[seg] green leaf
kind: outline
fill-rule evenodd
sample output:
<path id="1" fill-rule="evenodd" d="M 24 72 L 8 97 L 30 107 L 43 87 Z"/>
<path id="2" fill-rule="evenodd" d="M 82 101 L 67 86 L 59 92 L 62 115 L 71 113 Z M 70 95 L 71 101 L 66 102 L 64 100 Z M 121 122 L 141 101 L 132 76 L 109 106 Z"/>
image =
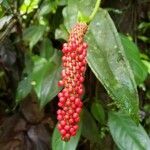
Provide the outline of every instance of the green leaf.
<path id="1" fill-rule="evenodd" d="M 96 0 L 86 0 L 86 2 L 82 0 L 78 1 L 68 0 L 68 7 L 65 7 L 63 11 L 63 15 L 65 20 L 64 19 L 64 23 L 68 31 L 70 30 L 75 23 L 77 23 L 77 18 L 79 10 L 81 13 L 82 11 L 82 15 L 87 16 L 89 16 L 93 10 L 94 6 L 95 6 Z"/>
<path id="2" fill-rule="evenodd" d="M 19 103 L 20 102 L 31 92 L 32 88 L 32 82 L 31 73 L 33 69 L 33 62 L 31 58 L 32 58 L 30 53 L 26 53 L 25 56 L 25 67 L 22 74 L 23 78 L 22 76 L 23 79 L 19 82 L 16 93 L 16 103 Z"/>
<path id="3" fill-rule="evenodd" d="M 34 25 L 32 26 L 28 27 L 30 28 L 25 29 L 24 33 L 23 34 L 23 39 L 28 42 L 29 42 L 29 45 L 32 50 L 32 47 L 40 40 L 44 33 L 46 27 L 41 25 Z"/>
<path id="4" fill-rule="evenodd" d="M 59 132 L 57 128 L 58 127 L 55 127 L 52 138 L 52 150 L 76 150 L 76 148 L 78 144 L 79 138 L 80 140 L 81 130 L 81 125 L 79 130 L 80 131 L 78 131 L 76 136 L 72 137 L 71 138 L 68 142 L 65 142 L 61 140 L 61 137 Z"/>
<path id="5" fill-rule="evenodd" d="M 103 84 L 107 91 L 114 101 L 116 101 L 118 106 L 119 107 L 123 110 L 129 114 L 137 121 L 138 119 L 138 98 L 136 86 L 133 74 L 129 64 L 128 59 L 127 59 L 118 34 L 114 25 L 109 15 L 106 11 L 101 9 L 97 14 L 92 22 L 89 27 L 89 31 L 86 37 L 87 43 L 91 43 L 89 44 L 87 60 L 89 65 L 91 69 L 99 80 Z"/>
<path id="6" fill-rule="evenodd" d="M 68 38 L 68 33 L 64 25 L 60 25 L 59 29 L 56 29 L 55 34 L 55 39 L 63 39 L 67 40 Z"/>
<path id="7" fill-rule="evenodd" d="M 142 35 L 139 35 L 138 38 L 139 39 L 142 41 L 146 43 L 150 43 L 150 38 Z"/>
<path id="8" fill-rule="evenodd" d="M 59 4 L 58 2 L 58 5 L 62 6 L 67 4 L 67 0 L 58 0 Z"/>
<path id="9" fill-rule="evenodd" d="M 26 77 L 21 81 L 20 81 L 17 89 L 16 98 L 16 103 L 18 103 L 30 93 L 32 89 L 31 81 L 31 77 L 29 76 L 30 77 Z"/>
<path id="10" fill-rule="evenodd" d="M 142 61 L 147 68 L 148 70 L 149 75 L 150 73 L 150 61 L 146 60 L 142 60 Z"/>
<path id="11" fill-rule="evenodd" d="M 142 31 L 144 34 L 149 28 L 150 30 L 150 23 L 148 22 L 141 22 L 138 27 L 138 29 Z"/>
<path id="12" fill-rule="evenodd" d="M 40 55 L 48 60 L 50 59 L 50 56 L 51 58 L 54 53 L 54 49 L 50 40 L 46 38 L 42 41 L 41 52 L 40 50 Z"/>
<path id="13" fill-rule="evenodd" d="M 39 0 L 24 0 L 24 1 L 20 8 L 20 13 L 22 14 L 27 13 L 27 14 L 32 12 L 33 10 L 38 8 L 38 6 Z"/>
<path id="14" fill-rule="evenodd" d="M 50 59 L 52 60 L 46 60 L 45 58 L 37 57 L 39 56 L 33 57 L 34 65 L 33 71 L 31 75 L 32 75 L 32 83 L 34 84 L 34 88 L 36 92 L 39 99 L 40 107 L 43 108 L 52 98 L 56 96 L 61 89 L 57 86 L 57 84 L 60 79 L 61 70 L 60 57 L 58 54 L 55 58 L 58 59 L 57 64 L 53 60 L 53 58 Z"/>
<path id="15" fill-rule="evenodd" d="M 120 113 L 112 112 L 109 113 L 109 118 L 108 125 L 110 129 L 111 135 L 112 133 L 113 138 L 117 145 L 121 150 L 149 150 L 150 146 L 150 140 L 143 127 L 140 125 L 137 126 L 133 120 L 128 116 L 124 114 Z"/>
<path id="16" fill-rule="evenodd" d="M 137 84 L 138 85 L 142 83 L 146 78 L 147 76 L 147 71 L 148 73 L 146 66 L 145 66 L 140 58 L 140 55 L 138 47 L 131 41 L 125 36 L 120 34 L 121 39 L 125 52 L 130 64 L 134 74 L 135 80 Z"/>
<path id="17" fill-rule="evenodd" d="M 105 122 L 105 113 L 103 108 L 100 103 L 96 102 L 93 102 L 91 108 L 91 112 L 94 117 L 100 124 L 104 124 Z"/>
<path id="18" fill-rule="evenodd" d="M 138 118 L 138 111 L 139 111 L 138 107 L 139 105 L 137 92 L 136 85 L 132 71 L 126 56 L 118 34 L 113 22 L 110 17 L 106 10 L 100 9 L 94 19 L 91 23 L 86 37 L 87 43 L 89 43 L 88 54 L 87 58 L 88 64 L 95 75 L 98 79 L 103 85 L 106 89 L 108 93 L 121 109 L 132 116 L 137 122 Z M 69 6 L 64 9 L 63 13 L 65 20 L 65 25 L 67 29 L 70 29 L 76 22 L 77 13 L 80 2 L 74 1 L 69 0 L 68 5 Z M 80 9 L 81 13 L 86 8 L 85 15 L 87 15 L 87 9 L 91 10 L 92 4 L 93 2 L 89 0 L 91 5 L 86 6 L 89 3 L 82 3 L 82 7 L 80 4 Z"/>
<path id="19" fill-rule="evenodd" d="M 10 9 L 10 4 L 8 3 L 11 3 L 7 0 L 2 0 L 1 5 L 7 9 Z"/>
<path id="20" fill-rule="evenodd" d="M 98 128 L 95 121 L 89 112 L 85 109 L 83 109 L 82 112 L 81 120 L 82 124 L 82 135 L 88 139 L 89 140 L 93 142 L 98 142 L 99 138 L 100 140 L 99 135 L 99 133 Z"/>
<path id="21" fill-rule="evenodd" d="M 39 13 L 39 15 L 45 15 L 51 13 L 49 12 L 55 13 L 57 9 L 59 2 L 59 0 L 45 0 L 40 8 Z"/>

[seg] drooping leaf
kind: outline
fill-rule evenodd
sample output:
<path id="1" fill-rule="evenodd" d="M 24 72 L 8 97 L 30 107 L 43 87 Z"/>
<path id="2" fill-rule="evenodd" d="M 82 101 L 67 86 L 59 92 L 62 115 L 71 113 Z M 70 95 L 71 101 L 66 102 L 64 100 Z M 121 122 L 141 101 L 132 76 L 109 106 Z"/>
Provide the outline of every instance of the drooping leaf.
<path id="1" fill-rule="evenodd" d="M 121 113 L 111 112 L 109 114 L 109 118 L 108 125 L 112 136 L 118 147 L 122 150 L 148 150 L 150 147 L 150 140 L 148 136 L 145 131 L 141 125 L 136 125 L 136 124 L 130 117 L 126 115 Z"/>
<path id="2" fill-rule="evenodd" d="M 19 103 L 20 102 L 31 92 L 32 88 L 32 82 L 31 73 L 33 69 L 33 62 L 31 58 L 32 58 L 31 54 L 30 53 L 26 53 L 25 58 L 25 67 L 22 74 L 23 75 L 22 79 L 23 78 L 18 84 L 17 90 L 16 93 L 16 103 Z"/>
<path id="3" fill-rule="evenodd" d="M 39 0 L 24 0 L 24 1 L 20 8 L 20 13 L 22 14 L 27 13 L 27 14 L 32 12 L 34 9 L 38 8 L 38 6 Z"/>
<path id="4" fill-rule="evenodd" d="M 32 88 L 31 81 L 32 81 L 30 75 L 29 77 L 25 77 L 22 81 L 20 81 L 17 89 L 16 98 L 16 103 L 18 103 L 27 96 L 30 92 Z"/>
<path id="5" fill-rule="evenodd" d="M 19 102 L 28 95 L 31 92 L 32 86 L 35 91 L 38 98 L 39 103 L 41 108 L 43 108 L 46 104 L 52 100 L 52 98 L 56 96 L 61 89 L 61 88 L 58 87 L 58 81 L 60 80 L 61 70 L 61 65 L 60 61 L 61 59 L 60 54 L 55 51 L 57 50 L 55 50 L 53 55 L 48 59 L 35 55 L 29 56 L 31 55 L 27 55 L 25 61 L 25 68 L 23 72 L 23 74 L 27 75 L 27 77 L 26 77 L 19 83 L 16 96 L 16 101 Z"/>
<path id="6" fill-rule="evenodd" d="M 93 102 L 91 108 L 91 112 L 94 117 L 99 123 L 104 124 L 105 120 L 105 113 L 103 108 L 100 103 L 96 102 Z"/>
<path id="7" fill-rule="evenodd" d="M 99 133 L 98 128 L 95 121 L 92 117 L 90 113 L 85 109 L 83 109 L 82 112 L 81 120 L 82 124 L 82 135 L 92 142 L 98 142 L 99 138 Z"/>
<path id="8" fill-rule="evenodd" d="M 80 127 L 79 131 L 78 131 L 76 136 L 72 137 L 71 138 L 68 142 L 65 142 L 61 140 L 61 137 L 59 132 L 58 131 L 57 127 L 55 127 L 52 138 L 52 150 L 76 150 L 76 148 L 78 144 L 79 139 L 81 134 L 81 124 Z"/>
<path id="9" fill-rule="evenodd" d="M 32 26 L 28 27 L 30 28 L 25 29 L 24 33 L 23 34 L 23 39 L 28 42 L 29 42 L 29 45 L 31 49 L 39 40 L 40 40 L 43 35 L 45 30 L 45 26 L 40 25 L 36 26 L 38 25 L 34 25 Z"/>
<path id="10" fill-rule="evenodd" d="M 140 58 L 139 50 L 137 46 L 125 36 L 120 34 L 121 39 L 126 55 L 132 68 L 134 75 L 135 80 L 137 84 L 138 85 L 142 83 L 145 79 L 147 75 L 147 69 L 145 65 L 143 63 Z"/>
<path id="11" fill-rule="evenodd" d="M 51 70 L 55 69 L 54 68 L 54 64 L 48 63 L 46 59 L 38 57 L 39 56 L 35 56 L 34 58 L 33 56 L 34 68 L 33 66 L 32 79 L 32 83 L 33 81 L 35 85 L 34 86 L 36 92 L 38 97 L 40 97 L 41 88 L 42 80 L 44 77 L 46 71 L 51 67 Z"/>
<path id="12" fill-rule="evenodd" d="M 94 73 L 97 78 L 99 79 L 106 89 L 108 93 L 112 98 L 113 100 L 117 102 L 118 106 L 123 110 L 129 114 L 136 120 L 138 120 L 138 98 L 136 86 L 133 74 L 131 69 L 129 63 L 128 59 L 127 59 L 118 34 L 114 25 L 108 13 L 105 11 L 101 9 L 97 14 L 95 18 L 89 27 L 89 31 L 86 37 L 86 39 L 89 44 L 87 60 L 89 65 L 91 69 Z"/>
<path id="13" fill-rule="evenodd" d="M 34 88 L 36 92 L 39 99 L 40 106 L 43 107 L 51 100 L 52 100 L 53 97 L 57 95 L 57 93 L 61 90 L 57 85 L 57 84 L 60 79 L 60 73 L 61 69 L 60 60 L 60 56 L 56 54 L 55 55 L 56 60 L 58 60 L 57 63 L 52 58 L 49 60 L 44 59 L 46 58 L 34 57 L 34 66 L 32 74 L 32 82 L 34 82 Z"/>

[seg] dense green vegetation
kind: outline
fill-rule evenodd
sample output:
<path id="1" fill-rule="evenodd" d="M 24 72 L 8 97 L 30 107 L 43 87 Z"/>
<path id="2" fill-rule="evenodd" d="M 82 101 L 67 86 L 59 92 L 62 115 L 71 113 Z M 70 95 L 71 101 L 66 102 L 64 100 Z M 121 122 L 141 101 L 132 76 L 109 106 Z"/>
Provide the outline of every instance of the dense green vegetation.
<path id="1" fill-rule="evenodd" d="M 95 16 L 91 21 L 84 39 L 88 43 L 87 60 L 87 69 L 85 73 L 84 89 L 84 93 L 82 97 L 83 105 L 83 109 L 80 116 L 80 127 L 77 135 L 67 142 L 62 141 L 56 126 L 57 122 L 58 99 L 57 94 L 62 90 L 57 84 L 61 77 L 62 63 L 61 59 L 62 55 L 62 44 L 67 41 L 69 32 L 73 25 L 77 23 L 79 17 L 81 21 L 88 19 L 94 8 L 96 0 L 4 0 L 0 0 L 0 149 L 3 150 L 28 150 L 32 149 L 39 150 L 73 150 L 77 149 L 94 150 L 150 150 L 150 51 L 150 2 L 147 0 L 102 0 L 99 8 Z"/>

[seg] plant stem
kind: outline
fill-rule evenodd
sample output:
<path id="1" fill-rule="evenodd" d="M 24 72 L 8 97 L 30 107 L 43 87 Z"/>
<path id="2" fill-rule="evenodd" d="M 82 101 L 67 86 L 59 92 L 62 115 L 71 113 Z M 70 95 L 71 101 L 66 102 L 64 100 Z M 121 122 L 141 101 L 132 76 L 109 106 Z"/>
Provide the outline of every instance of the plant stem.
<path id="1" fill-rule="evenodd" d="M 93 11 L 89 17 L 89 21 L 90 23 L 92 19 L 93 19 L 97 12 L 101 2 L 101 0 L 97 0 Z"/>

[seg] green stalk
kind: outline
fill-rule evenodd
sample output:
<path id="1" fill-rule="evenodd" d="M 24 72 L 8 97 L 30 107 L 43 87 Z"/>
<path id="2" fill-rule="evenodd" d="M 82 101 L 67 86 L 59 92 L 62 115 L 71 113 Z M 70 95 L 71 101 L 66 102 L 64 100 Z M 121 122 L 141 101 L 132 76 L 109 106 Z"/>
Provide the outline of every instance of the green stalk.
<path id="1" fill-rule="evenodd" d="M 97 0 L 93 11 L 89 17 L 89 19 L 88 23 L 90 23 L 92 19 L 93 19 L 97 12 L 101 2 L 101 0 Z"/>
<path id="2" fill-rule="evenodd" d="M 78 21 L 80 22 L 84 22 L 88 24 L 92 21 L 98 10 L 101 2 L 101 0 L 97 0 L 94 8 L 90 16 L 87 16 L 83 15 L 79 10 L 78 15 Z"/>

